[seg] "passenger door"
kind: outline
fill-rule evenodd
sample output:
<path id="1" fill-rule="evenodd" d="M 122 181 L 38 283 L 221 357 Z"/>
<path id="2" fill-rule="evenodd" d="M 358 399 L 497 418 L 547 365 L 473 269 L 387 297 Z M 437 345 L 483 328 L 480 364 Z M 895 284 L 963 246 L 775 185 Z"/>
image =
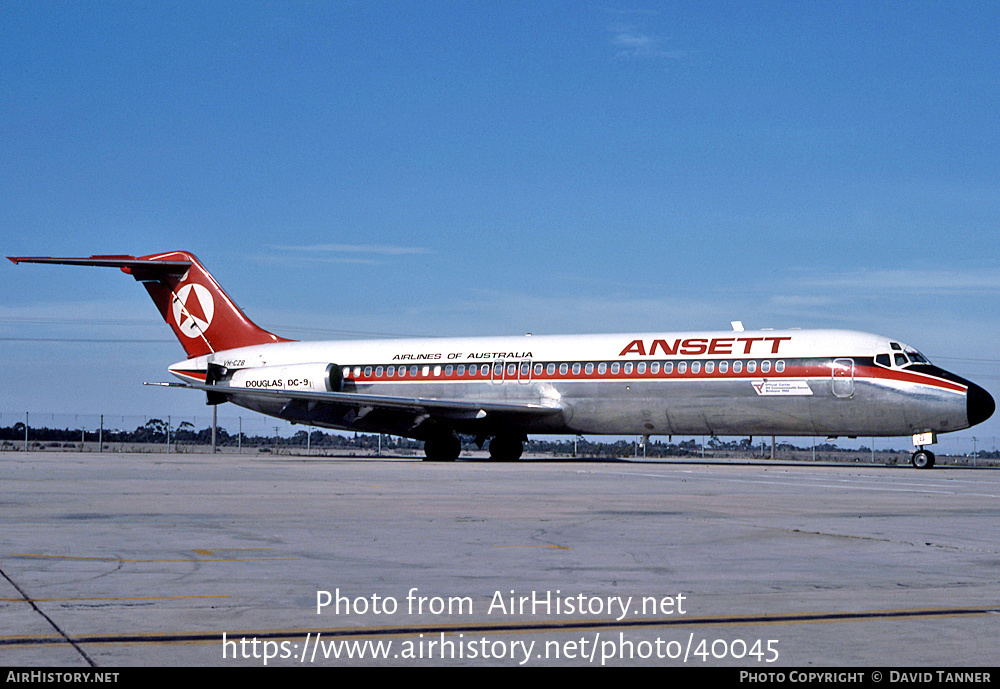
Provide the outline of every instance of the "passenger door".
<path id="1" fill-rule="evenodd" d="M 842 398 L 849 398 L 853 396 L 854 388 L 854 364 L 853 359 L 842 358 L 833 360 L 832 369 L 832 389 L 834 396 Z"/>

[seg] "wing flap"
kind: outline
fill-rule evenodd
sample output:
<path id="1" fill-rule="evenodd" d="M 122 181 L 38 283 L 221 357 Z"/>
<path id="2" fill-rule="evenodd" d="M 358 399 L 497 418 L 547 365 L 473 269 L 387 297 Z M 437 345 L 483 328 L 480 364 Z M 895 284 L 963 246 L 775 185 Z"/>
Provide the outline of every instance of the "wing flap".
<path id="1" fill-rule="evenodd" d="M 218 395 L 277 400 L 285 400 L 355 407 L 366 407 L 429 413 L 438 417 L 458 420 L 481 419 L 490 414 L 521 414 L 543 416 L 563 412 L 563 407 L 555 400 L 551 404 L 498 402 L 377 395 L 343 392 L 324 392 L 258 389 L 188 383 L 172 383 L 149 383 L 155 385 L 201 390 L 214 397 Z"/>

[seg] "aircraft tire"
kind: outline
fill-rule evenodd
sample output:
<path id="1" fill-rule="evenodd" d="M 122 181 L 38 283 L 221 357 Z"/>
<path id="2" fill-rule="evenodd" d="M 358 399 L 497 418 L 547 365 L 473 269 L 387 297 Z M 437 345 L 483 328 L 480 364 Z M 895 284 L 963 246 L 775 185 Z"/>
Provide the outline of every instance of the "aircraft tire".
<path id="1" fill-rule="evenodd" d="M 457 460 L 461 452 L 461 441 L 456 435 L 442 435 L 429 438 L 425 441 L 424 448 L 426 457 L 424 461 L 453 461 Z"/>
<path id="2" fill-rule="evenodd" d="M 509 461 L 515 461 L 519 459 L 523 452 L 523 445 L 521 441 L 515 437 L 507 436 L 496 436 L 490 441 L 489 450 L 491 460 L 504 462 Z"/>
<path id="3" fill-rule="evenodd" d="M 915 468 L 922 469 L 929 469 L 933 467 L 935 463 L 935 457 L 932 452 L 920 449 L 914 452 L 911 458 L 911 463 Z"/>

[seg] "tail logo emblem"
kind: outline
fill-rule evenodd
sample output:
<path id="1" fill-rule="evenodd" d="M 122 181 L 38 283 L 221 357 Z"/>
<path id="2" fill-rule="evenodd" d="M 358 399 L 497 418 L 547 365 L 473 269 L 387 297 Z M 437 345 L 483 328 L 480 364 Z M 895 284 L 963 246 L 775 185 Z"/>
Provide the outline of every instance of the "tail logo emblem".
<path id="1" fill-rule="evenodd" d="M 176 294 L 173 300 L 172 307 L 173 318 L 180 332 L 187 337 L 192 338 L 198 337 L 206 332 L 212 321 L 214 313 L 214 300 L 209 290 L 202 285 L 194 283 L 190 283 L 183 286 Z"/>

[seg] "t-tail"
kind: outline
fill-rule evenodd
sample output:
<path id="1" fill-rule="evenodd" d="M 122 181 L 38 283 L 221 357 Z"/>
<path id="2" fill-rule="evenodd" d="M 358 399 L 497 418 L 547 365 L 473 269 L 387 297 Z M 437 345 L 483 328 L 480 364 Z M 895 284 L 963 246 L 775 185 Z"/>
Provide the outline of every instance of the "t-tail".
<path id="1" fill-rule="evenodd" d="M 143 284 L 153 300 L 165 322 L 170 326 L 189 358 L 239 347 L 288 341 L 261 328 L 249 319 L 191 253 L 179 251 L 139 257 L 120 255 L 97 255 L 86 258 L 8 257 L 14 263 L 42 263 L 110 267 L 117 267 Z"/>

